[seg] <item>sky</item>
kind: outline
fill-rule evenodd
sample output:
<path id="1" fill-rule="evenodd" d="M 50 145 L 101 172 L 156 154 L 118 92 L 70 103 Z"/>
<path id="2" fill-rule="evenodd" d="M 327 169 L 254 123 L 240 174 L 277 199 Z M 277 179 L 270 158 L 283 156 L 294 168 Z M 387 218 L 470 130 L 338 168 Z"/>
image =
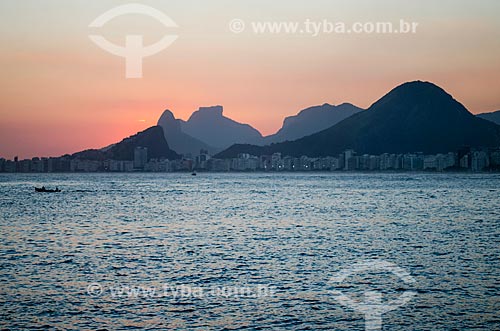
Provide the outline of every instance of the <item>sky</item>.
<path id="1" fill-rule="evenodd" d="M 99 28 L 89 26 L 94 19 L 108 10 L 131 2 L 114 0 L 1 0 L 0 5 L 0 146 L 0 157 L 58 156 L 86 149 L 103 147 L 156 124 L 163 110 L 170 109 L 177 118 L 186 119 L 201 106 L 223 105 L 225 115 L 237 121 L 250 124 L 265 135 L 274 133 L 281 127 L 283 119 L 307 107 L 324 103 L 337 104 L 349 102 L 365 109 L 393 88 L 406 81 L 421 80 L 435 82 L 474 113 L 500 110 L 500 19 L 500 0 L 420 0 L 335 0 L 279 1 L 249 0 L 177 1 L 159 0 L 133 1 L 160 10 L 176 23 L 178 27 L 166 27 L 153 17 L 131 14 L 114 18 Z M 352 24 L 356 22 L 391 22 L 398 25 L 401 20 L 419 23 L 415 34 L 321 33 L 315 36 L 308 33 L 256 33 L 252 30 L 254 22 L 299 22 L 301 28 L 304 21 Z M 145 45 L 154 44 L 166 34 L 179 36 L 172 44 L 160 52 L 142 60 L 142 78 L 125 78 L 125 59 L 106 52 L 89 39 L 90 34 L 98 34 L 117 45 L 124 45 L 126 35 L 143 35 Z M 236 19 L 244 21 L 244 30 L 238 33 L 232 32 L 230 23 Z"/>

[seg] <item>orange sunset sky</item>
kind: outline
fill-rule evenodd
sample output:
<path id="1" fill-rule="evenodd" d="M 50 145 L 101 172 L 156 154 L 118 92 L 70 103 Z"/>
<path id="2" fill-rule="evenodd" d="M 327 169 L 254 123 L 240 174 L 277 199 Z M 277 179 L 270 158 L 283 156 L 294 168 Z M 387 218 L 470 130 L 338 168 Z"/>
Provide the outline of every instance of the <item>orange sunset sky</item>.
<path id="1" fill-rule="evenodd" d="M 128 15 L 115 18 L 99 29 L 88 27 L 102 12 L 130 1 L 36 0 L 1 0 L 0 5 L 0 66 L 0 157 L 57 156 L 89 148 L 103 147 L 155 124 L 164 109 L 169 108 L 178 118 L 187 119 L 199 106 L 224 105 L 224 115 L 240 122 L 249 123 L 264 134 L 274 133 L 281 126 L 283 118 L 309 106 L 325 103 L 337 104 L 348 102 L 365 108 L 391 89 L 403 82 L 417 79 L 431 81 L 442 87 L 474 113 L 500 110 L 500 1 L 488 0 L 403 1 L 399 0 L 309 1 L 218 0 L 210 1 L 134 1 L 159 9 L 177 23 L 178 28 L 167 28 L 153 18 L 140 15 Z M 419 23 L 417 34 L 321 34 L 315 37 L 305 34 L 256 34 L 251 31 L 251 21 L 291 21 L 302 22 L 306 19 L 348 23 L 386 21 L 397 23 L 402 19 Z M 145 45 L 154 43 L 167 33 L 178 35 L 178 40 L 161 52 L 143 60 L 143 78 L 126 80 L 124 59 L 105 52 L 89 40 L 90 33 L 100 34 L 113 43 L 123 46 L 126 34 L 144 35 Z M 246 22 L 246 30 L 237 34 L 230 31 L 228 24 L 234 17 Z"/>

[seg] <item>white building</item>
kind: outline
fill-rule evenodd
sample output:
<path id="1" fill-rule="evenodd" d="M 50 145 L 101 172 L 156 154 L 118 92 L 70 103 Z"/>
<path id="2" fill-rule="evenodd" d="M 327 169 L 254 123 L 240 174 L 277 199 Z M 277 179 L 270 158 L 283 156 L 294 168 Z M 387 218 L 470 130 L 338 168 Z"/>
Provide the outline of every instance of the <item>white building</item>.
<path id="1" fill-rule="evenodd" d="M 146 164 L 148 160 L 148 149 L 145 147 L 136 147 L 134 150 L 134 168 L 139 169 L 143 169 Z"/>

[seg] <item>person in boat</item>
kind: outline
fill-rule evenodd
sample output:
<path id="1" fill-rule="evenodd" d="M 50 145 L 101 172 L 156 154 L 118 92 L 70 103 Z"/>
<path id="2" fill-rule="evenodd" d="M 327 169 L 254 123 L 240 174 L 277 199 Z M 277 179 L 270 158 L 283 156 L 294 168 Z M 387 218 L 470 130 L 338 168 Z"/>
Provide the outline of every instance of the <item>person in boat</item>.
<path id="1" fill-rule="evenodd" d="M 42 186 L 41 190 L 42 188 L 42 190 L 46 190 L 45 186 Z"/>

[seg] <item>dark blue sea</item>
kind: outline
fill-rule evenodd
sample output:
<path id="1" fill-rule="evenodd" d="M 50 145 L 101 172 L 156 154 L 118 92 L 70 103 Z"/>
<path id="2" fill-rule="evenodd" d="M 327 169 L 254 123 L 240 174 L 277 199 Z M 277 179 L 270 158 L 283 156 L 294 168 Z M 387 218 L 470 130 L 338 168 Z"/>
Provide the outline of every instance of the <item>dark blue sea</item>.
<path id="1" fill-rule="evenodd" d="M 132 174 L 1 174 L 0 180 L 0 328 L 7 330 L 416 330 L 500 330 L 500 175 L 496 174 L 345 173 L 277 174 L 155 174 L 136 173 Z M 35 193 L 34 186 L 62 189 L 61 193 Z"/>

